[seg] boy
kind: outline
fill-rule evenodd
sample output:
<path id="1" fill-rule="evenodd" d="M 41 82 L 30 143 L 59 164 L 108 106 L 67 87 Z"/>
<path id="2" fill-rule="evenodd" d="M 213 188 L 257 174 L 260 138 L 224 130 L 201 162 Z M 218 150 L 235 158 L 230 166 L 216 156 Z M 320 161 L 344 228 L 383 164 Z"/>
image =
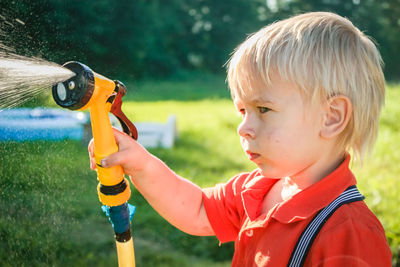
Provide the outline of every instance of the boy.
<path id="1" fill-rule="evenodd" d="M 242 116 L 238 131 L 243 149 L 249 158 L 259 167 L 252 172 L 239 174 L 223 184 L 203 190 L 189 181 L 180 177 L 125 134 L 115 130 L 115 135 L 119 148 L 118 152 L 102 160 L 101 164 L 105 167 L 121 165 L 134 184 L 152 206 L 174 226 L 192 235 L 216 235 L 221 242 L 235 241 L 235 251 L 232 266 L 339 266 L 391 266 L 391 253 L 381 224 L 365 204 L 355 187 L 356 181 L 348 166 L 351 152 L 358 158 L 371 148 L 376 138 L 380 111 L 384 101 L 384 80 L 379 53 L 373 43 L 346 19 L 331 13 L 317 12 L 304 14 L 271 24 L 251 36 L 237 48 L 228 65 L 228 81 L 235 106 Z M 90 144 L 91 165 L 94 169 L 93 144 Z M 308 241 L 303 245 L 304 236 Z"/>

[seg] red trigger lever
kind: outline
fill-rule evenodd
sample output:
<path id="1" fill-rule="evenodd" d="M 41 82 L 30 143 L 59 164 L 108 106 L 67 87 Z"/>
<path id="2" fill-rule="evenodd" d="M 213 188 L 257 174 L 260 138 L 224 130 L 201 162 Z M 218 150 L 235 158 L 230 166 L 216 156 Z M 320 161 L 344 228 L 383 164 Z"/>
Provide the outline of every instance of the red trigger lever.
<path id="1" fill-rule="evenodd" d="M 116 116 L 120 123 L 123 129 L 123 131 L 134 139 L 137 140 L 138 136 L 138 134 L 137 130 L 135 126 L 126 116 L 122 111 L 121 109 L 122 103 L 122 98 L 126 93 L 126 88 L 124 84 L 122 82 L 118 81 L 114 81 L 116 85 L 115 91 L 116 95 L 111 107 L 111 113 L 115 116 Z"/>

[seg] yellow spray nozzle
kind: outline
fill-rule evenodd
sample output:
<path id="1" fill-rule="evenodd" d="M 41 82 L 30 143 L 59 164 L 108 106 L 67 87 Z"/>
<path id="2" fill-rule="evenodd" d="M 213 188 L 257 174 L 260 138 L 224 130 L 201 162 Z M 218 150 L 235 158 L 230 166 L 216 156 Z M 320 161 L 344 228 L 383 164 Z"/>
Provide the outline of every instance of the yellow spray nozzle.
<path id="1" fill-rule="evenodd" d="M 94 151 L 98 174 L 99 183 L 98 190 L 100 200 L 104 205 L 115 206 L 125 203 L 130 198 L 130 190 L 129 185 L 123 186 L 127 182 L 123 175 L 123 169 L 119 166 L 104 169 L 101 165 L 101 160 L 109 155 L 118 151 L 118 148 L 114 137 L 110 120 L 108 115 L 110 111 L 119 119 L 125 132 L 129 134 L 135 139 L 137 139 L 137 132 L 135 127 L 124 114 L 121 109 L 122 102 L 121 97 L 126 93 L 126 87 L 120 82 L 111 80 L 93 71 L 87 66 L 81 63 L 74 61 L 69 61 L 62 66 L 74 72 L 75 76 L 63 82 L 54 85 L 52 89 L 53 97 L 56 103 L 62 107 L 74 110 L 84 110 L 89 109 L 90 113 L 94 143 Z"/>

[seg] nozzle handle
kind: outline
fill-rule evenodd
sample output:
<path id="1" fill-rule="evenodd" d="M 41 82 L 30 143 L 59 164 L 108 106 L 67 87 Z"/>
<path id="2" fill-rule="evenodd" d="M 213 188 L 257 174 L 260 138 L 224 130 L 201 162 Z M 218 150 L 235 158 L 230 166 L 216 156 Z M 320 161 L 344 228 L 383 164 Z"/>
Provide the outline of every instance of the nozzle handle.
<path id="1" fill-rule="evenodd" d="M 113 103 L 111 107 L 111 113 L 115 116 L 116 116 L 120 123 L 123 129 L 123 131 L 134 139 L 137 140 L 138 136 L 138 134 L 137 130 L 135 126 L 126 116 L 123 112 L 121 108 L 122 106 L 122 98 L 126 93 L 126 88 L 124 84 L 122 82 L 118 81 L 114 81 L 116 85 L 116 90 L 117 94 Z"/>

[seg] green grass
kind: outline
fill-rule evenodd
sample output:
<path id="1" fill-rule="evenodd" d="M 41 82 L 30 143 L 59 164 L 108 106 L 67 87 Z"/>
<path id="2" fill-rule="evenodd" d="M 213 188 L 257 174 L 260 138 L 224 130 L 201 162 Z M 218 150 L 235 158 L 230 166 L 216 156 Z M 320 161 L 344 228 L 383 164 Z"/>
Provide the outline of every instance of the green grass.
<path id="1" fill-rule="evenodd" d="M 76 141 L 54 142 L 0 143 L 0 266 L 116 266 L 116 255 L 112 229 L 105 216 L 101 212 L 96 190 L 96 174 L 90 170 L 86 146 Z M 153 153 L 163 160 L 177 173 L 204 187 L 225 181 L 236 173 L 254 168 L 242 152 L 236 132 L 236 127 L 240 119 L 234 110 L 222 77 L 206 76 L 194 80 L 127 83 L 128 89 L 133 88 L 127 96 L 123 108 L 132 121 L 166 121 L 169 114 L 176 114 L 180 137 L 173 149 L 151 149 Z M 366 201 L 384 225 L 394 256 L 393 266 L 399 265 L 400 231 L 398 216 L 400 187 L 396 175 L 400 173 L 400 140 L 398 119 L 400 115 L 400 85 L 391 85 L 388 90 L 387 104 L 382 116 L 380 133 L 374 155 L 361 167 L 354 166 L 360 189 L 367 196 Z M 147 204 L 135 189 L 129 203 L 137 206 L 133 229 L 137 266 L 204 266 L 215 267 L 230 266 L 233 248 L 232 244 L 225 244 L 220 247 L 215 237 L 194 237 L 186 235 L 168 224 Z"/>
<path id="2" fill-rule="evenodd" d="M 400 127 L 399 121 L 400 115 L 400 107 L 398 104 L 400 100 L 400 85 L 390 84 L 387 89 L 386 105 L 384 109 L 381 117 L 379 134 L 373 154 L 362 166 L 355 166 L 354 171 L 358 180 L 359 188 L 366 197 L 366 201 L 369 207 L 373 210 L 384 226 L 394 257 L 393 266 L 400 266 L 400 222 L 399 218 L 400 210 L 400 186 L 398 182 L 398 176 L 400 173 L 400 137 L 399 133 Z"/>

